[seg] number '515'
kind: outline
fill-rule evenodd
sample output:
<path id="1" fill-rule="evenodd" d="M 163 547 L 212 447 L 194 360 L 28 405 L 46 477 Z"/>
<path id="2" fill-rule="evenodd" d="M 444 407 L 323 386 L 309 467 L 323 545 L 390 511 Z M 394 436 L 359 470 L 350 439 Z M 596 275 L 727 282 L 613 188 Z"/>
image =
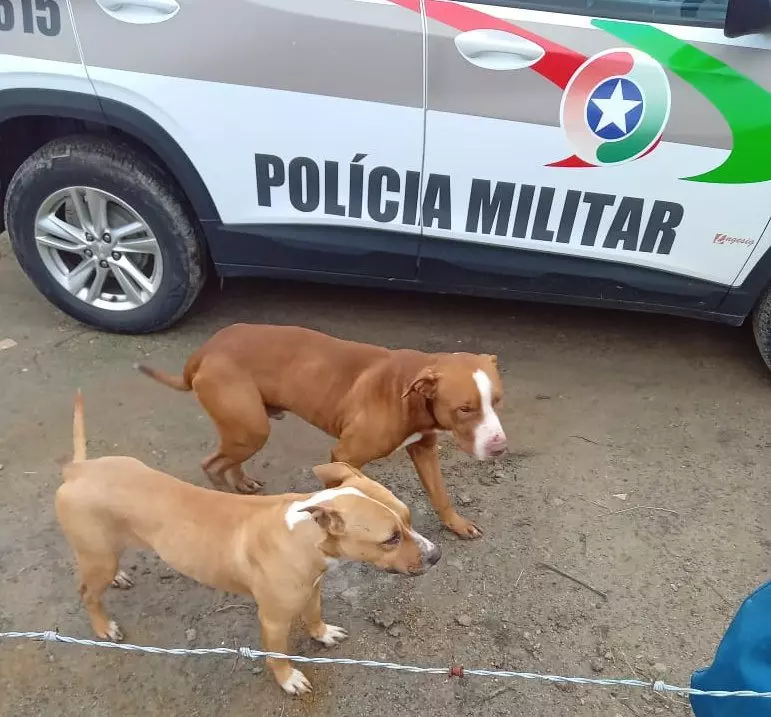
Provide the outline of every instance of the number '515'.
<path id="1" fill-rule="evenodd" d="M 61 30 L 61 13 L 59 5 L 56 0 L 9 0 L 0 0 L 0 31 L 11 31 L 15 29 L 22 29 L 24 33 L 32 34 L 36 31 L 45 36 L 52 37 L 58 35 Z"/>

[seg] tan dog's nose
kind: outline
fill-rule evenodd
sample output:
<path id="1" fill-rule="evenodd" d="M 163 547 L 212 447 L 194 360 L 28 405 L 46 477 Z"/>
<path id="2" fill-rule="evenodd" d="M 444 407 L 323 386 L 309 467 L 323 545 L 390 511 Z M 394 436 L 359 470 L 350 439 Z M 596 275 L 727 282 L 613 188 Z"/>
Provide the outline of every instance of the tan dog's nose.
<path id="1" fill-rule="evenodd" d="M 441 558 L 442 554 L 441 548 L 437 545 L 433 545 L 433 547 L 428 553 L 426 557 L 427 561 L 431 567 L 437 564 Z"/>

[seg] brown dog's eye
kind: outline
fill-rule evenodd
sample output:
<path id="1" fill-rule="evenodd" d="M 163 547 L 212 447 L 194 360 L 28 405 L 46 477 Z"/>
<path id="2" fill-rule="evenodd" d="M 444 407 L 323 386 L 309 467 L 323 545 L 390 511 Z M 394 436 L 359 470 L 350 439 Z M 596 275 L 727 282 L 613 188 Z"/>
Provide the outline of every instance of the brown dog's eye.
<path id="1" fill-rule="evenodd" d="M 385 541 L 383 541 L 383 545 L 392 546 L 396 545 L 400 542 L 401 538 L 401 534 L 398 530 L 393 533 L 391 537 Z"/>
<path id="2" fill-rule="evenodd" d="M 472 407 L 466 405 L 464 406 L 459 407 L 458 411 L 462 413 L 469 413 L 473 411 Z"/>

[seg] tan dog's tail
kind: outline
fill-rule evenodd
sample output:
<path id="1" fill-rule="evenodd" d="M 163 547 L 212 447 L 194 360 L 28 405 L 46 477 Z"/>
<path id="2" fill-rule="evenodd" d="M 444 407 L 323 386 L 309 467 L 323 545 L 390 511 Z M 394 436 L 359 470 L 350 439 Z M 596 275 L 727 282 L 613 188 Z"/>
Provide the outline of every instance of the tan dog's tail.
<path id="1" fill-rule="evenodd" d="M 135 368 L 142 373 L 178 391 L 190 391 L 192 388 L 185 378 L 180 376 L 175 376 L 142 364 L 136 364 Z"/>
<path id="2" fill-rule="evenodd" d="M 79 388 L 75 397 L 74 405 L 73 426 L 73 462 L 85 461 L 87 456 L 86 453 L 86 443 L 83 396 Z"/>

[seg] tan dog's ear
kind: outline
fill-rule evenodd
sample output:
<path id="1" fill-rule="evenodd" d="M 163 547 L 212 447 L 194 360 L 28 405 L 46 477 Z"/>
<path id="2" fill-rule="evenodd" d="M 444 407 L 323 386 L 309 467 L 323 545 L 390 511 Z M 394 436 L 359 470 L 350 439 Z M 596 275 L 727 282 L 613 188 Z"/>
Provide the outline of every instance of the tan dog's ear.
<path id="1" fill-rule="evenodd" d="M 308 512 L 317 524 L 326 532 L 332 536 L 342 536 L 345 532 L 345 525 L 341 514 L 333 508 L 322 506 L 311 506 L 302 510 L 302 512 Z"/>
<path id="2" fill-rule="evenodd" d="M 314 474 L 326 488 L 334 488 L 338 487 L 355 472 L 351 466 L 344 462 L 335 462 L 316 466 L 312 470 Z"/>
<path id="3" fill-rule="evenodd" d="M 497 367 L 498 363 L 498 359 L 497 355 L 488 354 L 484 354 L 483 356 L 490 360 L 493 366 Z"/>
<path id="4" fill-rule="evenodd" d="M 434 367 L 428 366 L 420 371 L 401 396 L 401 398 L 406 398 L 411 392 L 415 392 L 428 399 L 433 399 L 436 395 L 436 386 L 440 376 Z"/>

